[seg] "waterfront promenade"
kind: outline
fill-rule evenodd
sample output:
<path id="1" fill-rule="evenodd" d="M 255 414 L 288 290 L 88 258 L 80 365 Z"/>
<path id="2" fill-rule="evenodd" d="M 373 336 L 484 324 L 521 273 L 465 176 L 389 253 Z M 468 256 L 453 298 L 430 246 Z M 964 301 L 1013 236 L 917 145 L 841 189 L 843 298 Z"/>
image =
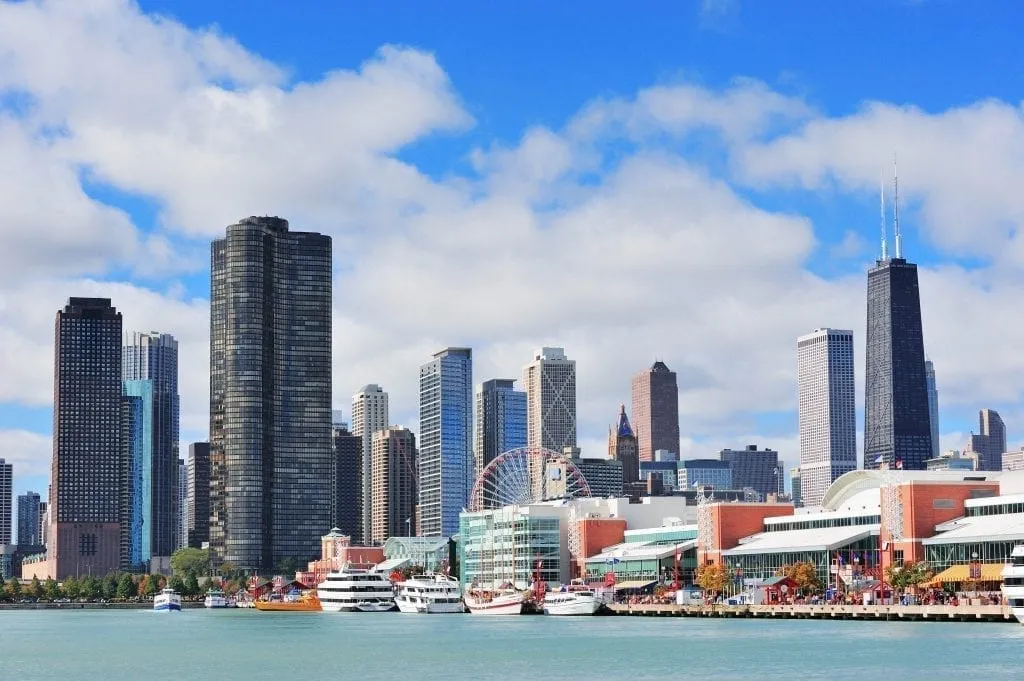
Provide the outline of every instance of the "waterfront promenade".
<path id="1" fill-rule="evenodd" d="M 1017 622 L 1005 605 L 831 605 L 827 604 L 817 605 L 802 604 L 796 605 L 688 605 L 666 604 L 631 604 L 617 603 L 606 606 L 611 614 L 627 616 L 662 616 L 782 619 L 837 619 L 925 621 Z"/>

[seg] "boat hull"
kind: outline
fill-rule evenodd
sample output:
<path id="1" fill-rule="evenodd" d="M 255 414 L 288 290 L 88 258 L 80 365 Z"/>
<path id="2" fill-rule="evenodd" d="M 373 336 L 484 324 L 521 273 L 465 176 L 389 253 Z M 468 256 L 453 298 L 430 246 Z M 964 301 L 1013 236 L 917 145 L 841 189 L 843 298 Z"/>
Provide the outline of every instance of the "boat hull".
<path id="1" fill-rule="evenodd" d="M 465 612 L 465 607 L 461 602 L 457 603 L 441 603 L 437 602 L 421 603 L 415 603 L 399 599 L 396 599 L 396 604 L 400 612 L 410 614 L 456 614 Z"/>
<path id="2" fill-rule="evenodd" d="M 207 597 L 204 602 L 204 607 L 208 609 L 218 609 L 231 607 L 229 603 L 226 599 L 214 597 Z"/>
<path id="3" fill-rule="evenodd" d="M 394 610 L 395 606 L 394 602 L 382 602 L 380 603 L 357 603 L 355 607 L 356 611 L 361 612 L 388 612 Z"/>
<path id="4" fill-rule="evenodd" d="M 181 611 L 181 607 L 180 603 L 169 602 L 167 603 L 155 604 L 153 608 L 153 612 L 164 612 Z"/>
<path id="5" fill-rule="evenodd" d="M 544 613 L 548 615 L 563 616 L 579 616 L 594 615 L 600 608 L 602 604 L 599 600 L 592 596 L 576 597 L 570 600 L 556 600 L 552 602 L 545 600 L 543 607 Z"/>
<path id="6" fill-rule="evenodd" d="M 273 612 L 318 612 L 322 610 L 321 604 L 318 600 L 310 598 L 302 601 L 287 602 L 275 601 L 255 601 L 253 605 L 258 611 Z"/>
<path id="7" fill-rule="evenodd" d="M 469 614 L 478 615 L 496 616 L 517 615 L 522 614 L 523 606 L 523 596 L 518 594 L 514 596 L 503 596 L 497 597 L 489 601 L 478 600 L 468 596 L 465 601 Z"/>

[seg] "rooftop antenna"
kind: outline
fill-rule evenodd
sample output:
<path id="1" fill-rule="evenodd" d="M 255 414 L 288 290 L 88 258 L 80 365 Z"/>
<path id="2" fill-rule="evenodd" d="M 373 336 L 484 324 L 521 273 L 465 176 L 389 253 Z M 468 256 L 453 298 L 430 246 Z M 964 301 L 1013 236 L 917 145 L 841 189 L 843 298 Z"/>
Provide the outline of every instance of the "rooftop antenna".
<path id="1" fill-rule="evenodd" d="M 884 171 L 880 169 L 880 208 L 881 248 L 881 260 L 885 262 L 888 258 L 887 247 L 887 238 L 886 215 L 884 193 Z"/>
<path id="2" fill-rule="evenodd" d="M 895 256 L 898 260 L 902 258 L 902 239 L 900 230 L 899 217 L 898 179 L 896 154 L 894 151 L 894 229 L 895 251 Z"/>

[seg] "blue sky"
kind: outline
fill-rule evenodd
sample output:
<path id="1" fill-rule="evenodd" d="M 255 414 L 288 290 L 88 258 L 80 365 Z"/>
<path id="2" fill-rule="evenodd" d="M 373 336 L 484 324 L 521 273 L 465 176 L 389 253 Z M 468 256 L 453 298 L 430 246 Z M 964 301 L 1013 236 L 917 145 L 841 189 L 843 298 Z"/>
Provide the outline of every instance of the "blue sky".
<path id="1" fill-rule="evenodd" d="M 628 397 L 629 376 L 659 357 L 680 373 L 684 456 L 755 441 L 775 446 L 795 463 L 795 336 L 822 325 L 863 329 L 863 272 L 878 249 L 878 173 L 899 153 L 906 254 L 921 265 L 927 352 L 936 360 L 944 447 L 960 444 L 982 406 L 1001 409 L 1016 443 L 1022 398 L 1024 325 L 1011 317 L 1024 289 L 1024 247 L 1017 235 L 1024 211 L 1016 189 L 1024 179 L 1018 35 L 1024 10 L 1014 3 L 864 1 L 856 3 L 707 1 L 630 6 L 614 3 L 344 3 L 210 0 L 133 3 L 103 0 L 90 9 L 71 2 L 0 3 L 0 141 L 9 152 L 0 167 L 0 221 L 11 244 L 0 283 L 0 341 L 8 387 L 0 392 L 0 445 L 16 466 L 16 489 L 46 490 L 53 314 L 70 294 L 107 294 L 126 313 L 125 329 L 157 328 L 183 338 L 183 442 L 204 438 L 207 244 L 230 219 L 274 212 L 335 238 L 335 406 L 348 412 L 348 395 L 374 381 L 392 393 L 392 420 L 415 427 L 415 368 L 440 346 L 473 344 L 479 381 L 498 375 L 517 377 L 533 346 L 560 344 L 580 363 L 580 437 L 586 450 L 602 454 L 604 431 Z"/>

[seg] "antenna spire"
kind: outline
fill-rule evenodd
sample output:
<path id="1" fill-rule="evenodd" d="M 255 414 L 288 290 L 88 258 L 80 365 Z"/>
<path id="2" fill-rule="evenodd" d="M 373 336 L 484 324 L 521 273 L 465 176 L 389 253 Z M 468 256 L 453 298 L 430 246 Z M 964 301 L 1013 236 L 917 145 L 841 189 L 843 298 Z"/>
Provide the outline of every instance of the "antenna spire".
<path id="1" fill-rule="evenodd" d="M 898 259 L 902 258 L 902 239 L 899 221 L 899 207 L 898 184 L 898 178 L 896 154 L 894 151 L 894 161 L 893 165 L 894 171 L 894 229 L 895 251 L 895 257 Z"/>
<path id="2" fill-rule="evenodd" d="M 881 244 L 881 260 L 885 262 L 888 258 L 887 247 L 887 234 L 886 215 L 884 191 L 884 170 L 880 170 L 880 214 Z"/>

